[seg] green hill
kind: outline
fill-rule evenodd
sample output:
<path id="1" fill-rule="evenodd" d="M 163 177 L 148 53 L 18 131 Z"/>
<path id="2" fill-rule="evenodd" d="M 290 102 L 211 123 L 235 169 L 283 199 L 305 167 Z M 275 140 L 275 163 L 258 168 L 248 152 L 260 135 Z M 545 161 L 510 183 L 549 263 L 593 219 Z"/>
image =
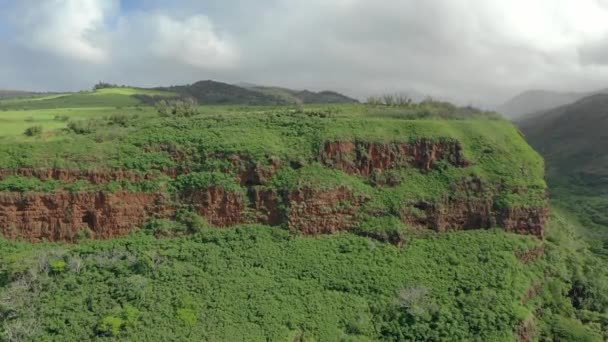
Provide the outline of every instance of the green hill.
<path id="1" fill-rule="evenodd" d="M 176 92 L 185 97 L 191 97 L 196 99 L 203 104 L 231 104 L 264 105 L 299 104 L 344 103 L 353 103 L 357 101 L 338 93 L 330 91 L 317 92 L 303 91 L 296 91 L 284 88 L 276 87 L 269 87 L 246 85 L 234 85 L 208 80 L 197 82 L 191 85 L 175 86 L 160 89 Z"/>
<path id="2" fill-rule="evenodd" d="M 85 91 L 77 93 L 40 94 L 23 92 L 0 92 L 0 110 L 23 110 L 107 107 L 131 107 L 143 105 L 152 105 L 164 98 L 193 98 L 202 104 L 211 105 L 273 105 L 339 103 L 354 103 L 358 101 L 335 92 L 329 91 L 318 92 L 302 91 L 295 91 L 283 88 L 261 87 L 242 87 L 209 80 L 210 81 L 200 81 L 190 85 L 153 88 L 145 88 L 105 85 L 92 91 Z"/>
<path id="3" fill-rule="evenodd" d="M 174 97 L 178 94 L 166 91 L 138 88 L 123 87 L 119 88 L 108 88 L 85 92 L 44 95 L 40 95 L 28 97 L 23 97 L 0 100 L 0 111 L 5 110 L 25 110 L 48 109 L 89 108 L 98 107 L 129 107 L 141 105 L 142 101 L 137 98 L 137 96 L 147 96 Z"/>
<path id="4" fill-rule="evenodd" d="M 336 92 L 330 91 L 313 92 L 305 90 L 300 91 L 277 87 L 271 87 L 254 86 L 247 88 L 249 89 L 281 99 L 287 103 L 298 104 L 310 104 L 333 103 L 356 103 L 358 101 Z"/>
<path id="5" fill-rule="evenodd" d="M 494 114 L 432 101 L 401 106 L 373 106 L 354 103 L 292 106 L 212 106 L 203 99 L 225 99 L 207 89 L 224 89 L 241 102 L 264 100 L 268 95 L 202 82 L 193 87 L 156 89 L 162 93 L 134 95 L 200 96 L 201 106 L 171 101 L 163 112 L 144 105 L 116 109 L 114 96 L 132 98 L 133 90 L 110 88 L 78 96 L 111 100 L 98 107 L 0 111 L 0 120 L 14 128 L 0 133 L 0 340 L 89 340 L 332 341 L 423 340 L 508 341 L 543 340 L 600 341 L 607 337 L 608 280 L 604 265 L 579 236 L 579 222 L 558 208 L 550 214 L 542 159 L 526 142 L 517 127 Z"/>
<path id="6" fill-rule="evenodd" d="M 548 111 L 541 115 L 521 120 L 518 124 L 524 132 L 530 143 L 546 158 L 548 179 L 552 186 L 556 198 L 567 203 L 568 207 L 579 213 L 587 225 L 592 226 L 603 241 L 608 241 L 608 201 L 606 197 L 608 193 L 608 153 L 605 148 L 605 143 L 608 139 L 608 95 L 598 94 L 583 99 L 573 104 L 561 107 Z"/>
<path id="7" fill-rule="evenodd" d="M 4 90 L 0 89 L 0 99 L 4 99 L 21 97 L 25 97 L 37 95 L 37 93 L 33 92 L 24 91 L 12 90 Z"/>

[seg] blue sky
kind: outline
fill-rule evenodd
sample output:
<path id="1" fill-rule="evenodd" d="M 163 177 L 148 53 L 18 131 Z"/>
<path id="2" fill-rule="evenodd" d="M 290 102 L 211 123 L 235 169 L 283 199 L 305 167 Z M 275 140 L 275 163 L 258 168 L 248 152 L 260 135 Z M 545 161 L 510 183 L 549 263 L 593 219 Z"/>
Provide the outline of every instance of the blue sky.
<path id="1" fill-rule="evenodd" d="M 521 91 L 532 88 L 577 91 L 606 88 L 608 75 L 608 0 L 425 0 L 205 0 L 0 0 L 0 88 L 43 90 L 72 90 L 87 89 L 98 80 L 143 86 L 190 83 L 202 79 L 212 79 L 228 82 L 247 82 L 313 90 L 332 89 L 360 97 L 388 92 L 420 94 L 449 99 L 464 104 L 492 106 Z"/>

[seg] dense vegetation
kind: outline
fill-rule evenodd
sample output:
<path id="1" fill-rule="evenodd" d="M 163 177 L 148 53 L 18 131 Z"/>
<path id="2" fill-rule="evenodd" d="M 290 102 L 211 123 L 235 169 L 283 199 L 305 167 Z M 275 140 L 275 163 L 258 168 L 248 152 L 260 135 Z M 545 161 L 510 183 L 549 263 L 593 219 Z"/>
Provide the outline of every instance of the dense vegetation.
<path id="1" fill-rule="evenodd" d="M 373 199 L 363 209 L 360 225 L 351 233 L 312 237 L 301 235 L 282 226 L 244 225 L 223 229 L 214 228 L 189 210 L 178 211 L 173 220 L 153 219 L 128 236 L 108 241 L 92 241 L 84 233 L 76 244 L 0 240 L 0 340 L 76 341 L 103 338 L 109 340 L 257 340 L 324 341 L 424 340 L 509 341 L 530 337 L 552 341 L 600 341 L 607 338 L 608 276 L 602 259 L 589 252 L 580 223 L 566 211 L 554 210 L 547 239 L 509 234 L 498 230 L 439 233 L 408 227 L 394 215 L 400 205 L 415 200 L 442 201 L 447 196 L 491 196 L 499 207 L 537 207 L 546 205 L 542 159 L 528 146 L 517 129 L 497 115 L 441 103 L 311 105 L 299 107 L 202 106 L 186 115 L 171 93 L 149 94 L 168 98 L 166 111 L 135 102 L 120 109 L 118 103 L 143 90 L 105 87 L 94 93 L 69 95 L 61 101 L 74 101 L 56 110 L 57 98 L 42 99 L 36 110 L 8 110 L 0 113 L 4 125 L 0 130 L 0 169 L 126 170 L 137 175 L 152 175 L 144 180 L 94 184 L 84 180 L 72 182 L 16 175 L 1 178 L 0 191 L 24 192 L 83 191 L 128 191 L 185 194 L 215 184 L 235 193 L 246 191 L 236 175 L 243 170 L 228 157 L 236 157 L 260 168 L 271 167 L 277 159 L 284 163 L 265 183 L 266 188 L 291 189 L 305 185 L 321 189 L 343 186 Z M 390 144 L 422 140 L 460 143 L 469 166 L 460 168 L 443 161 L 429 171 L 407 166 L 367 177 L 349 174 L 320 162 L 319 155 L 326 141 L 376 142 Z M 462 194 L 456 184 L 474 180 L 489 193 Z M 79 104 L 79 97 L 101 96 L 107 102 L 103 108 Z M 403 244 L 390 244 L 396 226 Z M 41 127 L 41 134 L 25 135 L 27 127 Z M 387 239 L 367 238 L 372 232 Z M 11 109 L 17 102 L 0 102 Z"/>
<path id="2" fill-rule="evenodd" d="M 98 336 L 137 340 L 199 339 L 206 340 L 388 340 L 443 340 L 512 341 L 524 321 L 545 338 L 558 341 L 599 341 L 608 324 L 608 317 L 601 313 L 608 304 L 606 271 L 598 261 L 580 251 L 585 242 L 574 239 L 572 228 L 558 212 L 546 245 L 547 255 L 540 260 L 525 264 L 516 257 L 541 243 L 533 238 L 505 234 L 498 231 L 465 232 L 416 237 L 406 246 L 401 248 L 348 234 L 315 238 L 297 236 L 279 228 L 247 226 L 226 230 L 209 229 L 181 238 L 157 239 L 143 231 L 130 237 L 106 242 L 83 242 L 78 245 L 45 244 L 33 245 L 0 240 L 0 284 L 3 288 L 0 309 L 4 338 L 52 340 L 86 340 Z M 581 293 L 567 295 L 578 287 Z M 538 297 L 529 295 L 530 291 L 538 291 Z"/>

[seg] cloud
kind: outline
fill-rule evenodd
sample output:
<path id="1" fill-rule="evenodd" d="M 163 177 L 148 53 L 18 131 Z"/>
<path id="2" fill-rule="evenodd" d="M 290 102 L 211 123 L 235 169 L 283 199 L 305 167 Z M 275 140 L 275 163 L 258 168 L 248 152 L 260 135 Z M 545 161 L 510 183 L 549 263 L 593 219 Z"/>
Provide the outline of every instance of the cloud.
<path id="1" fill-rule="evenodd" d="M 146 1 L 144 6 L 129 1 L 129 10 L 121 10 L 129 0 L 72 0 L 18 1 L 9 12 L 16 18 L 27 18 L 14 23 L 22 43 L 10 40 L 0 61 L 11 65 L 12 73 L 0 81 L 4 83 L 43 84 L 51 89 L 78 85 L 87 86 L 100 79 L 119 83 L 149 85 L 190 82 L 210 78 L 233 82 L 242 81 L 315 89 L 330 88 L 362 97 L 387 91 L 412 91 L 474 104 L 495 105 L 518 92 L 531 88 L 563 90 L 590 90 L 604 88 L 608 73 L 608 2 L 604 0 L 427 0 L 270 0 L 259 2 L 240 0 L 211 0 L 203 2 L 194 0 Z M 27 72 L 31 68 L 22 61 L 43 60 L 51 70 L 40 73 Z M 36 51 L 25 57 L 24 46 Z M 14 80 L 17 73 L 26 79 Z"/>
<path id="2" fill-rule="evenodd" d="M 290 74 L 309 86 L 317 78 L 319 83 L 332 83 L 346 87 L 361 95 L 389 90 L 414 89 L 430 94 L 478 104 L 494 104 L 515 93 L 529 88 L 570 89 L 602 87 L 608 73 L 608 69 L 585 67 L 577 50 L 584 42 L 608 32 L 606 1 L 584 0 L 575 2 L 563 0 L 540 0 L 532 1 L 516 0 L 500 1 L 473 0 L 393 1 L 383 0 L 374 2 L 359 0 L 325 1 L 318 0 L 286 1 L 268 12 L 261 26 L 255 28 L 264 34 L 256 41 L 266 53 L 262 55 L 266 62 L 284 70 L 295 69 L 302 72 Z"/>
<path id="3" fill-rule="evenodd" d="M 21 42 L 32 49 L 46 51 L 63 57 L 96 63 L 104 62 L 107 57 L 107 52 L 104 48 L 104 38 L 106 26 L 105 20 L 109 14 L 116 10 L 119 4 L 119 0 L 59 0 L 29 1 L 22 2 L 14 9 L 18 34 Z"/>
<path id="4" fill-rule="evenodd" d="M 122 18 L 118 30 L 114 34 L 114 49 L 116 56 L 120 56 L 124 59 L 129 58 L 138 63 L 152 59 L 158 59 L 168 64 L 173 63 L 180 63 L 200 70 L 226 69 L 234 67 L 238 60 L 238 49 L 229 38 L 218 33 L 210 19 L 203 15 L 194 15 L 181 18 L 177 18 L 159 13 L 140 13 L 133 16 Z M 126 50 L 129 54 L 120 53 Z"/>

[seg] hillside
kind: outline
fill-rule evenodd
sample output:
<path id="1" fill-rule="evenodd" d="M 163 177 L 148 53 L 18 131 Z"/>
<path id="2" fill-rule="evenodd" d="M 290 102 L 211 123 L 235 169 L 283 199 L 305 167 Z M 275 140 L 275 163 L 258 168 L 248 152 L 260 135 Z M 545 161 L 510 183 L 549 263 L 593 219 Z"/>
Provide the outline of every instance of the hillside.
<path id="1" fill-rule="evenodd" d="M 541 90 L 530 90 L 522 93 L 509 100 L 498 108 L 498 111 L 512 118 L 523 118 L 529 115 L 534 116 L 555 108 L 573 103 L 579 100 L 594 94 L 607 93 L 608 90 L 602 90 L 595 92 L 588 93 L 578 92 L 560 92 Z"/>
<path id="2" fill-rule="evenodd" d="M 0 120 L 5 120 L 14 128 L 0 134 L 0 338 L 11 340 L 88 340 L 99 338 L 134 340 L 252 340 L 326 341 L 425 340 L 519 341 L 534 339 L 600 341 L 608 321 L 603 312 L 608 305 L 601 264 L 586 252 L 584 242 L 573 238 L 575 223 L 557 211 L 550 218 L 543 159 L 524 141 L 517 127 L 493 114 L 431 101 L 399 107 L 350 104 L 291 107 L 202 106 L 193 110 L 176 103 L 176 110 L 159 113 L 149 106 L 72 108 L 0 111 Z"/>
<path id="3" fill-rule="evenodd" d="M 358 101 L 336 92 L 330 91 L 313 92 L 306 90 L 300 91 L 277 87 L 250 86 L 249 89 L 281 99 L 287 103 L 298 104 L 310 104 L 333 103 L 356 103 Z"/>
<path id="4" fill-rule="evenodd" d="M 6 90 L 0 89 L 0 99 L 5 99 L 9 98 L 22 97 L 33 96 L 37 94 L 33 92 L 22 91 L 10 90 Z"/>
<path id="5" fill-rule="evenodd" d="M 200 81 L 190 85 L 152 88 L 144 88 L 119 86 L 113 87 L 109 86 L 91 91 L 84 91 L 77 93 L 49 93 L 45 94 L 7 91 L 0 91 L 0 111 L 15 110 L 58 109 L 108 107 L 131 107 L 145 105 L 153 105 L 162 99 L 175 98 L 195 98 L 200 104 L 213 105 L 279 105 L 356 103 L 356 100 L 332 91 L 313 92 L 307 91 L 295 91 L 284 88 L 262 87 L 244 87 L 208 80 L 210 81 Z"/>
<path id="6" fill-rule="evenodd" d="M 330 91 L 317 92 L 303 91 L 298 91 L 277 87 L 266 87 L 243 84 L 239 85 L 233 85 L 215 81 L 208 80 L 206 81 L 200 81 L 190 85 L 166 87 L 161 89 L 175 92 L 186 97 L 192 97 L 196 99 L 201 103 L 210 104 L 236 104 L 259 105 L 296 104 L 346 103 L 353 103 L 358 101 L 338 93 Z"/>
<path id="7" fill-rule="evenodd" d="M 608 226 L 608 202 L 605 198 L 608 193 L 608 153 L 605 148 L 608 137 L 608 94 L 599 94 L 584 98 L 573 104 L 556 108 L 536 117 L 521 120 L 518 124 L 521 128 L 530 142 L 546 158 L 548 170 L 548 178 L 556 192 L 566 192 L 561 196 L 555 196 L 567 200 L 576 211 L 585 213 L 581 215 L 589 222 L 600 225 L 598 233 L 608 236 L 608 231 L 604 227 Z"/>
<path id="8" fill-rule="evenodd" d="M 77 93 L 68 93 L 46 94 L 24 97 L 11 98 L 0 100 L 0 111 L 17 110 L 67 109 L 76 108 L 127 107 L 142 105 L 143 103 L 137 96 L 149 96 L 165 98 L 176 97 L 176 93 L 158 90 L 139 88 L 123 87 L 121 88 L 113 88 L 101 89 L 94 91 L 85 91 Z"/>

